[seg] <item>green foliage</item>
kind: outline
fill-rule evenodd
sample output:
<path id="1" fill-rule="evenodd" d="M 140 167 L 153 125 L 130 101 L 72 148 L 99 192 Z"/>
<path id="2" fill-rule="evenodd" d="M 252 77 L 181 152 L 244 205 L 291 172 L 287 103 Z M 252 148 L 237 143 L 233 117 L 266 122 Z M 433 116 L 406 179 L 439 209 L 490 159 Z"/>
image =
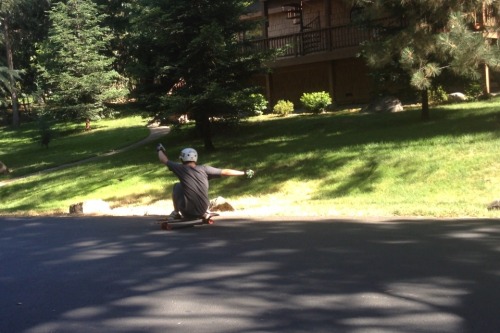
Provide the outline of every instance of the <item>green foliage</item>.
<path id="1" fill-rule="evenodd" d="M 137 5 L 131 16 L 132 27 L 129 42 L 136 47 L 132 55 L 135 59 L 127 69 L 134 77 L 138 84 L 138 88 L 145 92 L 165 93 L 189 100 L 189 109 L 207 148 L 213 148 L 211 141 L 210 119 L 214 116 L 228 118 L 239 117 L 240 111 L 248 109 L 248 100 L 236 98 L 247 95 L 247 84 L 251 76 L 260 70 L 263 58 L 261 54 L 243 47 L 235 37 L 249 30 L 256 22 L 240 20 L 249 2 L 236 0 L 218 1 L 202 0 L 195 3 L 188 1 L 166 0 L 144 2 Z M 166 109 L 167 114 L 174 111 Z"/>
<path id="2" fill-rule="evenodd" d="M 72 119 L 98 118 L 106 116 L 104 103 L 113 101 L 123 97 L 127 94 L 123 79 L 112 67 L 113 58 L 105 54 L 110 40 L 109 31 L 101 26 L 104 17 L 98 10 L 96 5 L 91 0 L 70 0 L 56 3 L 49 13 L 52 25 L 49 31 L 49 37 L 38 49 L 37 55 L 38 67 L 42 86 L 46 92 L 50 92 L 49 103 L 59 118 Z"/>
<path id="3" fill-rule="evenodd" d="M 11 82 L 10 83 L 11 76 L 14 80 L 15 81 L 20 80 L 20 72 L 16 70 L 10 70 L 6 67 L 2 66 L 0 66 L 0 94 L 6 94 L 11 92 L 12 91 Z"/>
<path id="4" fill-rule="evenodd" d="M 500 217 L 499 211 L 487 211 L 486 206 L 497 197 L 500 180 L 498 152 L 500 148 L 498 125 L 500 121 L 500 98 L 487 101 L 436 106 L 434 121 L 425 123 L 414 122 L 419 110 L 372 115 L 346 111 L 304 117 L 263 117 L 245 122 L 238 129 L 241 135 L 234 137 L 218 132 L 214 139 L 220 149 L 209 152 L 195 144 L 203 164 L 240 169 L 252 168 L 256 172 L 252 180 L 235 177 L 211 181 L 210 197 L 225 196 L 242 215 L 256 211 L 289 216 L 311 215 L 326 216 L 371 216 Z M 101 198 L 114 206 L 153 204 L 168 211 L 170 188 L 178 180 L 159 163 L 155 150 L 157 142 L 164 143 L 168 155 L 175 158 L 182 147 L 194 145 L 190 127 L 185 127 L 165 137 L 127 152 L 97 159 L 92 162 L 29 178 L 0 187 L 0 211 L 5 214 L 45 214 L 66 213 L 69 205 L 89 199 Z M 13 174 L 0 176 L 4 179 L 108 151 L 135 142 L 146 135 L 144 124 L 137 117 L 117 120 L 102 120 L 97 123 L 97 129 L 90 132 L 80 132 L 55 140 L 49 149 L 42 149 L 30 140 L 35 128 L 23 125 L 18 132 L 0 128 L 0 152 L 3 162 L 13 169 Z M 66 131 L 78 128 L 63 124 Z"/>
<path id="5" fill-rule="evenodd" d="M 22 71 L 20 79 L 16 79 L 19 96 L 21 93 L 31 94 L 37 90 L 35 82 L 36 78 L 35 69 L 30 65 L 35 54 L 35 48 L 46 37 L 49 24 L 47 12 L 50 8 L 50 1 L 46 0 L 2 0 L 0 6 L 0 21 L 6 18 L 11 29 L 10 34 L 13 62 L 13 68 Z M 3 31 L 0 35 L 0 41 L 4 36 Z M 1 24 L 3 29 L 6 25 Z M 2 51 L 3 56 L 6 51 Z"/>
<path id="6" fill-rule="evenodd" d="M 242 118 L 249 116 L 258 116 L 263 115 L 266 110 L 268 106 L 268 102 L 262 94 L 258 93 L 252 93 L 253 89 L 244 89 L 234 95 L 233 103 L 234 107 L 239 110 L 238 116 Z"/>
<path id="7" fill-rule="evenodd" d="M 279 100 L 275 105 L 273 108 L 273 113 L 282 116 L 286 116 L 294 111 L 294 105 L 291 101 L 285 100 Z"/>
<path id="8" fill-rule="evenodd" d="M 38 140 L 41 145 L 47 148 L 48 148 L 53 136 L 53 131 L 51 127 L 51 124 L 47 116 L 42 116 L 38 118 L 39 136 Z"/>
<path id="9" fill-rule="evenodd" d="M 322 91 L 321 92 L 303 93 L 300 99 L 301 102 L 306 109 L 311 112 L 318 113 L 324 112 L 328 106 L 333 102 L 328 92 Z"/>
<path id="10" fill-rule="evenodd" d="M 429 97 L 430 101 L 434 103 L 439 104 L 445 103 L 448 99 L 448 95 L 444 89 L 440 84 L 439 86 L 435 87 L 434 87 L 430 90 L 430 94 Z"/>
<path id="11" fill-rule="evenodd" d="M 229 112 L 220 114 L 223 117 L 233 117 L 238 119 L 242 119 L 251 116 L 256 116 L 261 115 L 267 110 L 268 102 L 262 94 L 253 92 L 256 90 L 253 88 L 245 88 L 238 91 L 233 92 L 229 94 L 226 100 L 226 104 L 227 102 L 229 107 Z M 234 112 L 235 109 L 238 112 Z"/>
<path id="12" fill-rule="evenodd" d="M 191 103 L 190 99 L 182 96 L 176 95 L 168 95 L 161 98 L 161 107 L 156 114 L 154 118 L 162 123 L 168 123 L 167 119 L 171 116 L 179 117 L 181 115 L 190 113 L 191 109 Z"/>
<path id="13" fill-rule="evenodd" d="M 466 89 L 465 94 L 466 95 L 468 100 L 478 100 L 480 96 L 484 95 L 483 94 L 483 88 L 480 83 L 475 82 L 471 82 Z"/>
<path id="14" fill-rule="evenodd" d="M 455 75 L 470 78 L 478 78 L 480 66 L 485 63 L 496 68 L 500 62 L 500 53 L 497 44 L 488 42 L 486 33 L 480 33 L 470 28 L 474 15 L 469 14 L 482 12 L 484 1 L 480 0 L 459 1 L 461 0 L 448 1 L 442 0 L 437 1 L 359 0 L 364 7 L 362 20 L 367 28 L 375 29 L 378 37 L 364 44 L 362 53 L 369 66 L 375 69 L 395 72 L 399 69 L 404 71 L 408 77 L 410 84 L 415 90 L 422 91 L 425 100 L 425 91 L 431 88 L 436 78 L 446 71 Z M 489 1 L 487 4 L 496 8 L 494 12 L 498 17 L 500 1 Z M 394 20 L 375 20 L 382 17 L 394 18 Z M 423 100 L 423 113 L 427 101 Z M 496 31 L 497 27 L 492 26 L 491 30 Z"/>
<path id="15" fill-rule="evenodd" d="M 259 116 L 259 115 L 263 115 L 267 110 L 268 106 L 268 102 L 265 97 L 261 94 L 252 94 L 251 93 L 250 98 L 252 102 L 252 107 L 253 111 L 252 115 Z"/>

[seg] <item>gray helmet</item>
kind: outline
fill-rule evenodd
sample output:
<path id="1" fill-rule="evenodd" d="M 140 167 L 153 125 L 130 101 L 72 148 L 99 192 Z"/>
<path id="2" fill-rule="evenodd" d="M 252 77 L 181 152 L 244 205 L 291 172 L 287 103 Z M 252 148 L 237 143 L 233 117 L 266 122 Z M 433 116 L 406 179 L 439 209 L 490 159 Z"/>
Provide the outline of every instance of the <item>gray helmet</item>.
<path id="1" fill-rule="evenodd" d="M 179 157 L 182 162 L 197 162 L 198 156 L 197 151 L 192 148 L 186 148 L 182 150 Z"/>

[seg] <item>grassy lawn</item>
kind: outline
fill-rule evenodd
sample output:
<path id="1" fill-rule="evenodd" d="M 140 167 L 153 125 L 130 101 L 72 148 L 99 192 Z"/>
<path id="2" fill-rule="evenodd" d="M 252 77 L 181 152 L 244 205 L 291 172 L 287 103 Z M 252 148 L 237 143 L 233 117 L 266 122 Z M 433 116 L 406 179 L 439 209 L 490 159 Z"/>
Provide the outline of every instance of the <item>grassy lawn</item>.
<path id="1" fill-rule="evenodd" d="M 123 147 L 135 142 L 147 136 L 149 132 L 145 126 L 146 121 L 139 116 L 132 116 L 123 118 L 103 120 L 92 122 L 92 131 L 84 131 L 85 123 L 59 123 L 52 126 L 52 139 L 47 148 L 41 146 L 39 128 L 36 122 L 22 124 L 21 128 L 14 130 L 6 128 L 0 128 L 0 161 L 4 162 L 13 171 L 0 179 L 18 177 L 52 167 L 76 161 L 106 153 L 111 150 Z"/>
<path id="2" fill-rule="evenodd" d="M 419 109 L 395 114 L 364 114 L 346 111 L 317 115 L 296 115 L 284 118 L 265 116 L 255 118 L 228 132 L 214 129 L 216 152 L 205 152 L 200 141 L 193 138 L 191 127 L 184 127 L 161 139 L 170 157 L 175 159 L 182 147 L 191 146 L 199 151 L 201 163 L 219 167 L 239 169 L 253 168 L 256 172 L 254 179 L 228 178 L 211 181 L 211 196 L 224 196 L 238 209 L 245 209 L 248 214 L 307 215 L 322 216 L 423 216 L 446 217 L 500 217 L 500 211 L 487 211 L 486 206 L 495 199 L 500 199 L 500 98 L 488 101 L 441 106 L 431 110 L 432 121 L 421 123 Z M 170 211 L 170 188 L 176 180 L 157 160 L 154 142 L 130 151 L 48 174 L 28 178 L 0 188 L 0 212 L 4 214 L 35 214 L 66 213 L 70 204 L 89 199 L 101 198 L 116 207 L 126 205 L 149 205 L 160 202 Z M 96 133 L 95 146 L 106 143 L 107 147 L 91 153 L 82 147 L 88 132 L 69 135 L 46 150 L 57 156 L 50 163 L 61 163 L 60 157 L 76 150 L 81 155 L 94 155 L 131 142 L 146 135 L 135 134 L 135 120 L 139 129 L 145 130 L 136 117 L 123 121 L 131 126 L 116 128 L 111 124 Z M 23 141 L 6 130 L 0 130 L 0 160 L 17 170 L 33 170 L 50 164 L 35 158 L 43 149 L 31 142 Z M 24 155 L 11 163 L 6 157 Z M 11 138 L 3 142 L 6 133 Z M 5 152 L 5 143 L 11 148 Z"/>

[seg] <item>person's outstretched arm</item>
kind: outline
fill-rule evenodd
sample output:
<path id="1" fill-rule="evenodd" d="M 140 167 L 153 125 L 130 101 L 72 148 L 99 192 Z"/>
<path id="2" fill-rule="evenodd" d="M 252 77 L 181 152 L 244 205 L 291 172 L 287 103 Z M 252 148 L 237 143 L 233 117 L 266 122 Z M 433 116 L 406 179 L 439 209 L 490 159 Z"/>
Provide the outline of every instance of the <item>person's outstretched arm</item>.
<path id="1" fill-rule="evenodd" d="M 166 154 L 165 149 L 161 143 L 157 145 L 157 149 L 158 157 L 160 161 L 162 164 L 166 164 L 168 160 L 168 158 Z"/>
<path id="2" fill-rule="evenodd" d="M 253 177 L 254 171 L 250 170 L 242 171 L 230 169 L 222 169 L 221 174 L 223 176 L 248 176 L 246 177 L 251 178 Z"/>

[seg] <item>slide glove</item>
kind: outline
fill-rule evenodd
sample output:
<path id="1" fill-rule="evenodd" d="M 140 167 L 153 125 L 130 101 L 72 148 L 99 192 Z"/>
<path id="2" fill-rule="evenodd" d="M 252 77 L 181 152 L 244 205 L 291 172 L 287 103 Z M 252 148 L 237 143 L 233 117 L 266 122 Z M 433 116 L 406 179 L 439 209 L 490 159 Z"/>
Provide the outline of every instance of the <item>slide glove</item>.
<path id="1" fill-rule="evenodd" d="M 161 151 L 165 152 L 165 149 L 161 143 L 159 143 L 156 148 L 157 152 Z"/>
<path id="2" fill-rule="evenodd" d="M 249 169 L 245 171 L 245 176 L 248 178 L 252 178 L 254 174 L 254 171 L 250 169 Z"/>

